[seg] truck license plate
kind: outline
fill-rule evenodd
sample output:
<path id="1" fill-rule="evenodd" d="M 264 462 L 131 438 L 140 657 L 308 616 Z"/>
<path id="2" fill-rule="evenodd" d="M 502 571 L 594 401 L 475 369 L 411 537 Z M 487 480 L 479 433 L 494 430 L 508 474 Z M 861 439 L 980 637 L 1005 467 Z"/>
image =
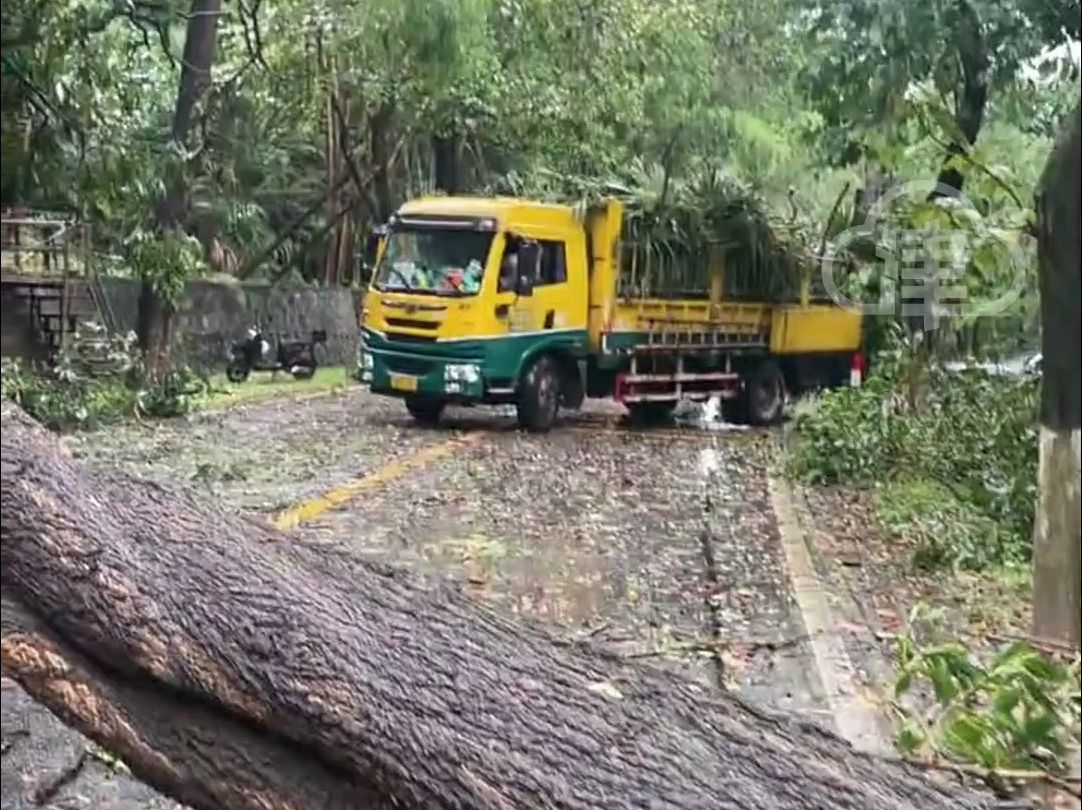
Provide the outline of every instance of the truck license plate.
<path id="1" fill-rule="evenodd" d="M 390 385 L 395 390 L 407 392 L 416 392 L 418 385 L 418 378 L 414 376 L 393 374 L 390 377 Z"/>

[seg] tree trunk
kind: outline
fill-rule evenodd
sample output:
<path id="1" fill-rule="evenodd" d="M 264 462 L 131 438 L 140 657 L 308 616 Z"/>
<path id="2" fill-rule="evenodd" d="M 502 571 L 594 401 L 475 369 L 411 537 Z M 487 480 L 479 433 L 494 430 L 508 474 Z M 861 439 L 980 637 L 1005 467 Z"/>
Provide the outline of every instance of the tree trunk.
<path id="1" fill-rule="evenodd" d="M 956 10 L 959 16 L 956 44 L 961 71 L 961 84 L 956 93 L 954 117 L 958 133 L 952 133 L 943 164 L 937 179 L 937 188 L 932 192 L 932 196 L 957 196 L 962 190 L 965 178 L 963 173 L 955 164 L 957 158 L 967 153 L 975 144 L 979 135 L 987 102 L 990 63 L 982 33 L 979 15 L 968 0 L 959 0 Z"/>
<path id="2" fill-rule="evenodd" d="M 1037 192 L 1039 277 L 1042 331 L 1042 388 L 1038 500 L 1034 531 L 1034 632 L 1038 636 L 1079 644 L 1082 612 L 1082 483 L 1080 449 L 1080 424 L 1082 420 L 1082 287 L 1080 280 L 1082 210 L 1080 186 L 1082 182 L 1082 108 L 1076 107 L 1064 134 L 1048 160 Z"/>
<path id="3" fill-rule="evenodd" d="M 195 119 L 196 108 L 211 83 L 211 69 L 215 58 L 217 31 L 223 0 L 192 0 L 186 35 L 181 74 L 172 127 L 172 138 L 181 148 L 187 148 Z M 138 317 L 140 342 L 151 369 L 160 373 L 167 364 L 174 304 L 161 298 L 148 279 L 143 279 L 141 286 Z M 160 201 L 156 215 L 156 227 L 161 232 L 182 230 L 188 223 L 191 202 L 189 189 L 183 171 L 169 181 L 165 197 Z"/>
<path id="4" fill-rule="evenodd" d="M 394 211 L 394 201 L 392 189 L 392 162 L 394 153 L 393 132 L 395 113 L 394 107 L 385 101 L 370 119 L 370 147 L 373 170 L 374 194 L 375 198 L 373 207 L 377 218 L 380 223 L 386 222 Z"/>
<path id="5" fill-rule="evenodd" d="M 211 69 L 215 59 L 218 24 L 222 11 L 223 0 L 192 0 L 191 9 L 187 27 L 180 83 L 174 114 L 172 135 L 174 140 L 182 144 L 186 142 L 190 133 L 195 109 L 211 83 Z"/>
<path id="6" fill-rule="evenodd" d="M 432 145 L 434 168 L 434 181 L 436 189 L 448 194 L 457 194 L 462 188 L 460 149 L 460 138 L 453 136 L 433 136 Z"/>
<path id="7" fill-rule="evenodd" d="M 120 756 L 146 782 L 201 810 L 379 808 L 580 809 L 685 808 L 930 809 L 992 807 L 991 799 L 933 780 L 905 765 L 862 754 L 816 726 L 763 711 L 659 669 L 638 667 L 580 644 L 558 645 L 542 631 L 500 617 L 458 592 L 327 548 L 305 545 L 259 521 L 236 516 L 193 493 L 109 472 L 87 472 L 21 410 L 4 403 L 2 441 L 3 669 L 63 719 Z"/>

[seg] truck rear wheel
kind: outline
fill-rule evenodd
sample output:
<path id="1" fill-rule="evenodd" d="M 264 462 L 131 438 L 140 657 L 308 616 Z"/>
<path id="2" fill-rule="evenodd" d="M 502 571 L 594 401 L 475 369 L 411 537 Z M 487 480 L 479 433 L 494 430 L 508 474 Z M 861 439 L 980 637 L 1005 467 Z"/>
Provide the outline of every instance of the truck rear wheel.
<path id="1" fill-rule="evenodd" d="M 781 370 L 775 362 L 767 361 L 758 365 L 746 378 L 743 400 L 744 410 L 750 423 L 757 425 L 769 425 L 780 421 L 784 413 L 785 397 L 785 384 Z"/>
<path id="2" fill-rule="evenodd" d="M 632 423 L 639 425 L 656 425 L 670 421 L 676 406 L 676 401 L 650 401 L 642 402 L 625 403 Z"/>
<path id="3" fill-rule="evenodd" d="M 438 424 L 446 404 L 443 400 L 425 397 L 405 397 L 405 403 L 406 407 L 412 418 L 419 424 L 427 426 L 434 426 Z"/>
<path id="4" fill-rule="evenodd" d="M 558 410 L 561 387 L 559 370 L 552 358 L 546 356 L 538 359 L 525 374 L 519 386 L 517 402 L 517 416 L 520 427 L 532 432 L 547 432 L 554 424 Z"/>

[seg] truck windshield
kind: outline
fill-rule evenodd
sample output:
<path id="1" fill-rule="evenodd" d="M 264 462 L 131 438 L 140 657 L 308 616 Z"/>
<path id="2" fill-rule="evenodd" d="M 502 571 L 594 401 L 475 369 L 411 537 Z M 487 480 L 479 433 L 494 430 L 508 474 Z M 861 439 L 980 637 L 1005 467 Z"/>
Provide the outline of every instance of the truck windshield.
<path id="1" fill-rule="evenodd" d="M 375 276 L 376 289 L 456 296 L 477 294 L 480 290 L 485 265 L 494 235 L 490 232 L 448 228 L 401 228 L 392 230 L 387 237 L 386 247 Z"/>

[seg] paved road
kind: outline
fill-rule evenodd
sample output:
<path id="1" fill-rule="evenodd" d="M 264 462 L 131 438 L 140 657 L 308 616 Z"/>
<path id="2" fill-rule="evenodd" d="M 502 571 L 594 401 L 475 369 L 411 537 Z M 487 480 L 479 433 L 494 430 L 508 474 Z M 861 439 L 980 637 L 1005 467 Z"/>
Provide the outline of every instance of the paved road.
<path id="1" fill-rule="evenodd" d="M 340 545 L 361 556 L 391 561 L 460 582 L 463 587 L 503 609 L 549 625 L 557 635 L 589 638 L 632 656 L 645 656 L 684 670 L 691 677 L 741 690 L 753 699 L 829 721 L 810 646 L 791 590 L 766 481 L 775 441 L 765 433 L 668 429 L 639 432 L 622 427 L 619 412 L 600 406 L 568 417 L 547 437 L 519 434 L 510 414 L 477 409 L 451 412 L 440 430 L 414 427 L 399 404 L 354 389 L 338 395 L 265 403 L 168 423 L 137 424 L 69 439 L 72 450 L 92 463 L 190 482 L 240 507 L 278 520 L 304 540 Z M 27 796 L 81 756 L 86 747 L 42 714 L 28 709 L 16 688 L 4 688 L 3 808 L 23 806 Z M 92 756 L 78 775 L 59 790 L 48 807 L 153 807 L 132 782 L 115 777 Z"/>

